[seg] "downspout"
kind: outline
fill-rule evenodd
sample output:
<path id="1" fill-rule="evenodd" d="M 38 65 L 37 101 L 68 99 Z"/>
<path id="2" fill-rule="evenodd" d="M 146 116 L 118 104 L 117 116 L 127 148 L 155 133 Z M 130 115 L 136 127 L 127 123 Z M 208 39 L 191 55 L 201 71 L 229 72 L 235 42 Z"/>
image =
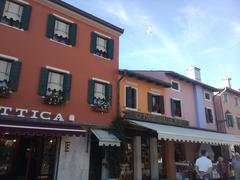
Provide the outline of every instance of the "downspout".
<path id="1" fill-rule="evenodd" d="M 123 74 L 120 78 L 119 80 L 118 78 L 117 85 L 117 119 L 119 119 L 121 115 L 120 112 L 120 84 L 123 78 L 126 76 L 127 72 L 124 70 Z"/>

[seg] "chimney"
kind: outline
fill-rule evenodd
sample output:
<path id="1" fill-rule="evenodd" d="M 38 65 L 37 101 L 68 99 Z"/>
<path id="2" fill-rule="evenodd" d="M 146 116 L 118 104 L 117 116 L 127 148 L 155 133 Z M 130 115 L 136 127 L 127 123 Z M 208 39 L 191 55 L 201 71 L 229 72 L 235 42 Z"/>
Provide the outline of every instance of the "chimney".
<path id="1" fill-rule="evenodd" d="M 197 81 L 200 81 L 201 83 L 201 74 L 200 70 L 201 72 L 200 68 L 196 67 L 192 65 L 190 65 L 189 67 L 188 65 L 187 72 L 188 77 Z"/>
<path id="2" fill-rule="evenodd" d="M 225 75 L 222 79 L 222 80 L 224 87 L 232 88 L 231 87 L 231 81 L 232 79 L 226 76 Z"/>

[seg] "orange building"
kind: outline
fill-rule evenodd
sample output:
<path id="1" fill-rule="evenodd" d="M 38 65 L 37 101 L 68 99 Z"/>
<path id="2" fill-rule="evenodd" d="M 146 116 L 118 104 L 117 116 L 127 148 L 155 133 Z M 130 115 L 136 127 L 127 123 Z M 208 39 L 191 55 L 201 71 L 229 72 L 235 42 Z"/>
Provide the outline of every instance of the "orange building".
<path id="1" fill-rule="evenodd" d="M 1 154 L 8 154 L 0 160 L 1 164 L 0 179 L 14 179 L 23 178 L 27 180 L 38 179 L 57 179 L 61 180 L 70 179 L 83 179 L 100 175 L 94 171 L 96 164 L 101 164 L 101 159 L 95 161 L 95 157 L 89 165 L 90 154 L 97 154 L 102 148 L 98 146 L 91 149 L 91 145 L 99 144 L 96 136 L 92 134 L 92 144 L 86 132 L 92 127 L 99 128 L 107 128 L 115 117 L 116 113 L 118 68 L 119 62 L 119 36 L 123 33 L 122 29 L 66 3 L 60 0 L 0 0 L 0 36 L 1 40 L 0 53 L 0 131 L 3 136 L 0 141 L 0 148 Z M 96 134 L 97 129 L 91 131 Z"/>

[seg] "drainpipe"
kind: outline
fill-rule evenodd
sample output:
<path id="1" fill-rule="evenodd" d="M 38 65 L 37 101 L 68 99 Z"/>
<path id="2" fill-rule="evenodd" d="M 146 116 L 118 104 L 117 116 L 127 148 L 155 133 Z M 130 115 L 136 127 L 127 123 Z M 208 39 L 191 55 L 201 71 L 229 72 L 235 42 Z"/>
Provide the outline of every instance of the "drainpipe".
<path id="1" fill-rule="evenodd" d="M 124 72 L 122 76 L 121 76 L 119 80 L 118 78 L 117 85 L 117 119 L 120 118 L 120 84 L 122 80 L 126 75 L 127 73 L 125 69 Z"/>

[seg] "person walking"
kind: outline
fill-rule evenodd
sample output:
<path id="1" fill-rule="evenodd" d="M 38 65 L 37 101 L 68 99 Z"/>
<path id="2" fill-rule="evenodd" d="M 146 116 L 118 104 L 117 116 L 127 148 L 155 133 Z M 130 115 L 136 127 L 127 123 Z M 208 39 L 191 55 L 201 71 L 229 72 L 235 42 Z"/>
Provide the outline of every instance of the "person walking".
<path id="1" fill-rule="evenodd" d="M 212 171 L 212 166 L 213 168 L 212 161 L 206 156 L 208 156 L 208 152 L 206 150 L 202 150 L 201 153 L 201 157 L 200 157 L 196 160 L 195 167 L 196 172 L 200 180 L 201 179 L 206 180 L 210 180 L 210 176 Z"/>
<path id="2" fill-rule="evenodd" d="M 227 180 L 228 178 L 228 167 L 226 163 L 224 161 L 223 157 L 220 156 L 218 159 L 217 166 L 217 171 L 220 176 L 220 178 L 218 179 L 223 180 Z"/>
<path id="3" fill-rule="evenodd" d="M 234 170 L 235 178 L 235 180 L 240 180 L 240 154 L 239 153 L 235 153 L 235 157 L 232 161 L 232 166 Z"/>

